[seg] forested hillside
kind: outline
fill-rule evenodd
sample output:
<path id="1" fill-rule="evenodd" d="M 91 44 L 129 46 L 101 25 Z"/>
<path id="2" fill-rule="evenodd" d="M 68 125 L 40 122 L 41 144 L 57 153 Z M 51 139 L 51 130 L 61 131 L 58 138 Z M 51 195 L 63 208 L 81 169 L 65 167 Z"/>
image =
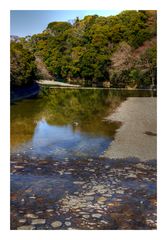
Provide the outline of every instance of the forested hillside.
<path id="1" fill-rule="evenodd" d="M 87 16 L 83 19 L 76 18 L 73 23 L 65 22 L 55 22 L 49 23 L 47 27 L 42 33 L 22 38 L 16 41 L 11 41 L 11 80 L 13 85 L 20 85 L 28 83 L 33 80 L 39 78 L 45 78 L 49 76 L 54 79 L 67 82 L 93 86 L 137 88 L 148 88 L 156 85 L 156 33 L 156 11 L 125 11 L 115 16 L 103 17 L 95 15 L 91 16 Z M 41 73 L 40 72 L 39 62 L 47 71 L 46 76 Z"/>

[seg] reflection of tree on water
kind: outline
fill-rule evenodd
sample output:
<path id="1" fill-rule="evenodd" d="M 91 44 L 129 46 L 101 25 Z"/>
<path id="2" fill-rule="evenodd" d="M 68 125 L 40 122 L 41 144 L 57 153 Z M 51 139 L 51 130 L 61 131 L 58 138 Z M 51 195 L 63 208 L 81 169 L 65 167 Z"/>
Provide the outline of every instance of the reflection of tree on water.
<path id="1" fill-rule="evenodd" d="M 16 146 L 20 144 L 25 143 L 32 140 L 34 133 L 38 128 L 40 124 L 44 123 L 43 125 L 44 127 L 46 123 L 53 126 L 62 127 L 70 125 L 70 127 L 74 134 L 77 132 L 93 135 L 97 137 L 110 137 L 114 136 L 116 130 L 120 125 L 117 123 L 112 123 L 103 122 L 102 119 L 114 110 L 126 97 L 127 93 L 135 96 L 136 94 L 142 96 L 142 91 L 136 92 L 130 91 L 112 91 L 108 89 L 103 90 L 97 89 L 49 89 L 43 91 L 38 99 L 32 99 L 21 101 L 16 104 L 11 106 L 11 142 L 12 146 Z M 149 94 L 150 97 L 150 92 L 148 93 L 144 92 L 144 95 Z M 45 132 L 46 136 L 48 135 L 47 129 Z"/>
<path id="2" fill-rule="evenodd" d="M 105 123 L 101 121 L 101 120 L 113 106 L 119 105 L 121 101 L 119 96 L 113 97 L 110 91 L 106 90 L 105 91 L 99 90 L 85 90 L 63 89 L 53 89 L 49 90 L 38 99 L 25 100 L 11 106 L 11 142 L 12 146 L 31 141 L 37 124 L 41 121 L 47 121 L 48 124 L 60 126 L 71 125 L 71 128 L 75 134 L 75 132 L 83 131 L 91 134 L 108 136 L 112 136 L 118 126 L 116 125 L 112 127 Z"/>

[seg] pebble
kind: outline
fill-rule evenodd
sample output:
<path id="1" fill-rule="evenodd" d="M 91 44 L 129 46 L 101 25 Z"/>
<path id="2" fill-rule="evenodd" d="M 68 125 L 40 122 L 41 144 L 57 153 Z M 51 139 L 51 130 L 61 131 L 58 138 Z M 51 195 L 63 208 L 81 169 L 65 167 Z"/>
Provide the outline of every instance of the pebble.
<path id="1" fill-rule="evenodd" d="M 32 219 L 39 218 L 34 214 L 28 213 L 30 214 L 26 214 L 25 217 L 30 218 L 34 218 Z"/>
<path id="2" fill-rule="evenodd" d="M 65 224 L 67 226 L 71 226 L 71 222 L 66 221 Z"/>
<path id="3" fill-rule="evenodd" d="M 137 176 L 136 175 L 131 173 L 131 174 L 128 175 L 127 178 L 137 178 Z"/>
<path id="4" fill-rule="evenodd" d="M 116 193 L 119 194 L 124 194 L 124 191 L 122 190 L 117 190 Z"/>
<path id="5" fill-rule="evenodd" d="M 81 185 L 85 183 L 86 182 L 80 181 L 75 181 L 72 183 L 76 184 Z"/>
<path id="6" fill-rule="evenodd" d="M 135 165 L 137 166 L 136 167 L 141 169 L 145 169 L 146 168 L 144 164 L 139 163 Z"/>
<path id="7" fill-rule="evenodd" d="M 107 223 L 109 222 L 102 220 L 100 222 L 105 224 L 109 224 Z"/>
<path id="8" fill-rule="evenodd" d="M 28 189 L 24 191 L 27 193 L 31 193 L 32 191 L 32 189 Z"/>
<path id="9" fill-rule="evenodd" d="M 75 195 L 78 195 L 80 193 L 78 192 L 74 192 Z"/>
<path id="10" fill-rule="evenodd" d="M 151 219 L 146 219 L 146 222 L 149 224 L 154 224 L 154 221 Z"/>
<path id="11" fill-rule="evenodd" d="M 86 212 L 78 212 L 82 215 L 86 214 Z"/>
<path id="12" fill-rule="evenodd" d="M 19 223 L 25 223 L 26 221 L 26 219 L 19 219 Z"/>
<path id="13" fill-rule="evenodd" d="M 86 214 L 88 215 L 83 215 L 82 217 L 86 219 L 90 218 L 90 215 Z"/>
<path id="14" fill-rule="evenodd" d="M 84 196 L 91 196 L 95 194 L 94 192 L 89 192 L 84 194 L 86 195 Z"/>
<path id="15" fill-rule="evenodd" d="M 118 202 L 115 202 L 111 203 L 106 204 L 110 207 L 116 207 L 120 206 L 120 203 Z"/>
<path id="16" fill-rule="evenodd" d="M 112 197 L 112 194 L 104 194 L 105 197 Z"/>
<path id="17" fill-rule="evenodd" d="M 25 226 L 18 227 L 17 230 L 33 230 L 35 228 L 33 226 L 29 225 L 23 225 Z"/>
<path id="18" fill-rule="evenodd" d="M 101 218 L 102 214 L 97 214 L 99 213 L 95 214 L 92 214 L 92 217 L 95 218 Z"/>
<path id="19" fill-rule="evenodd" d="M 44 212 L 42 211 L 38 211 L 36 212 L 37 216 L 38 214 L 42 214 Z"/>
<path id="20" fill-rule="evenodd" d="M 94 196 L 87 196 L 84 198 L 88 201 L 93 201 L 94 200 Z"/>
<path id="21" fill-rule="evenodd" d="M 41 224 L 45 224 L 46 222 L 46 220 L 44 219 L 36 219 L 32 220 L 32 225 Z"/>
<path id="22" fill-rule="evenodd" d="M 14 166 L 14 168 L 19 169 L 23 169 L 25 167 L 23 166 Z"/>
<path id="23" fill-rule="evenodd" d="M 45 211 L 49 212 L 53 212 L 55 210 L 51 209 L 48 209 Z"/>
<path id="24" fill-rule="evenodd" d="M 62 175 L 64 174 L 64 171 L 58 171 L 59 174 Z"/>
<path id="25" fill-rule="evenodd" d="M 56 222 L 51 223 L 51 225 L 53 228 L 57 228 L 62 226 L 62 222 L 58 221 L 54 221 Z"/>
<path id="26" fill-rule="evenodd" d="M 101 197 L 96 200 L 99 202 L 105 202 L 107 199 L 108 198 L 102 197 Z"/>
<path id="27" fill-rule="evenodd" d="M 36 197 L 35 196 L 31 196 L 28 198 L 32 199 L 36 199 Z"/>

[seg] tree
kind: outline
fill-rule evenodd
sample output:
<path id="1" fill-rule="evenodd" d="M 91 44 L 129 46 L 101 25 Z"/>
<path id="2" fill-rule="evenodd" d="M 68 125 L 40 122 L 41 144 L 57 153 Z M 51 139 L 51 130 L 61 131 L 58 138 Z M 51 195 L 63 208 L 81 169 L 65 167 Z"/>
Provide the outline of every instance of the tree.
<path id="1" fill-rule="evenodd" d="M 144 69 L 149 72 L 150 80 L 151 78 L 151 83 L 152 87 L 155 87 L 156 85 L 157 69 L 157 53 L 156 46 L 153 46 L 153 47 L 146 49 L 145 53 L 141 56 L 141 58 L 140 62 L 143 67 L 144 64 Z"/>
<path id="2" fill-rule="evenodd" d="M 77 83 L 83 82 L 88 80 L 90 84 L 95 83 L 101 85 L 101 83 L 110 80 L 112 86 L 117 87 L 125 87 L 136 82 L 138 87 L 150 86 L 156 83 L 156 45 L 153 49 L 153 40 L 156 40 L 156 11 L 124 11 L 115 16 L 101 17 L 94 15 L 85 16 L 81 21 L 77 16 L 75 23 L 63 22 L 53 22 L 49 23 L 46 29 L 42 33 L 33 35 L 32 37 L 23 38 L 19 40 L 24 49 L 17 50 L 17 55 L 24 51 L 29 51 L 30 56 L 34 56 L 42 61 L 47 68 L 50 74 L 58 80 L 62 80 Z M 25 68 L 27 64 L 23 56 L 21 61 L 17 56 L 18 67 L 15 67 L 15 72 L 12 70 L 12 77 L 18 75 L 17 79 L 22 78 L 21 68 Z M 13 65 L 13 70 L 16 64 L 14 61 L 10 64 Z"/>
<path id="3" fill-rule="evenodd" d="M 11 85 L 19 87 L 17 86 L 29 85 L 33 83 L 36 78 L 35 74 L 36 70 L 35 62 L 35 58 L 32 53 L 28 51 L 29 50 L 23 48 L 22 44 L 21 44 L 17 42 L 11 42 L 11 59 L 10 64 L 11 62 L 11 69 L 10 67 L 11 73 Z"/>

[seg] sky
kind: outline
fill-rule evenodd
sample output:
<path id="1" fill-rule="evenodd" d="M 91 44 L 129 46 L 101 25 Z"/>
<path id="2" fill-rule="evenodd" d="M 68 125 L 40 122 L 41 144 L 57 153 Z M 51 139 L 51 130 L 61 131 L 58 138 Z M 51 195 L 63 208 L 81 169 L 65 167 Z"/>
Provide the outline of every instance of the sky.
<path id="1" fill-rule="evenodd" d="M 92 15 L 96 14 L 100 16 L 106 16 L 115 15 L 122 11 L 119 10 L 12 10 L 10 13 L 10 33 L 11 35 L 15 35 L 20 37 L 24 37 L 26 36 L 35 34 L 40 33 L 47 27 L 48 23 L 55 21 L 66 21 L 73 20 L 77 17 L 79 17 L 79 19 L 83 19 L 85 15 Z"/>

